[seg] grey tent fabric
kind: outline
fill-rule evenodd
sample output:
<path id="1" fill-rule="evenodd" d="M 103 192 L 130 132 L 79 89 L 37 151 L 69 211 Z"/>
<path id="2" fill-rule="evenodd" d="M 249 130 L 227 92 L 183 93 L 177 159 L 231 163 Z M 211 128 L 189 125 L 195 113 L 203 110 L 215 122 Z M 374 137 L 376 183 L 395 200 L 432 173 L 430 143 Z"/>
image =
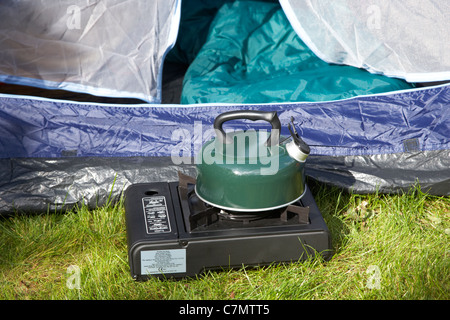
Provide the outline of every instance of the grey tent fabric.
<path id="1" fill-rule="evenodd" d="M 374 73 L 381 73 L 388 76 L 401 78 L 411 82 L 426 82 L 450 80 L 450 31 L 450 2 L 446 1 L 422 0 L 385 0 L 371 1 L 349 0 L 323 0 L 319 1 L 301 0 L 279 0 L 292 26 L 302 39 L 317 56 L 330 63 L 344 64 L 366 69 Z"/>
<path id="2" fill-rule="evenodd" d="M 0 2 L 0 81 L 17 84 L 87 93 L 102 96 L 136 98 L 152 103 L 159 103 L 161 99 L 161 87 L 162 65 L 165 55 L 175 43 L 180 16 L 180 0 L 155 0 L 149 1 L 127 0 L 10 0 Z"/>

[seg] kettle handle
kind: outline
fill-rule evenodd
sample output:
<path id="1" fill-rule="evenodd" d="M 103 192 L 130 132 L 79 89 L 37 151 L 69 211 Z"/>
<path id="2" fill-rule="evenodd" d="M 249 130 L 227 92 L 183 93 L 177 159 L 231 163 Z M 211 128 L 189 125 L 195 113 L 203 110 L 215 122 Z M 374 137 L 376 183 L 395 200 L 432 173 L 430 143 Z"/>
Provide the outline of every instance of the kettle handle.
<path id="1" fill-rule="evenodd" d="M 218 138 L 222 143 L 229 144 L 234 142 L 227 136 L 222 127 L 223 123 L 227 121 L 239 119 L 246 119 L 254 121 L 261 120 L 269 122 L 271 124 L 272 128 L 271 136 L 267 140 L 265 145 L 270 146 L 272 141 L 278 144 L 279 140 L 281 127 L 281 123 L 279 119 L 276 111 L 269 112 L 246 110 L 242 110 L 240 111 L 232 111 L 223 113 L 216 117 L 214 123 L 214 127 L 216 134 Z"/>

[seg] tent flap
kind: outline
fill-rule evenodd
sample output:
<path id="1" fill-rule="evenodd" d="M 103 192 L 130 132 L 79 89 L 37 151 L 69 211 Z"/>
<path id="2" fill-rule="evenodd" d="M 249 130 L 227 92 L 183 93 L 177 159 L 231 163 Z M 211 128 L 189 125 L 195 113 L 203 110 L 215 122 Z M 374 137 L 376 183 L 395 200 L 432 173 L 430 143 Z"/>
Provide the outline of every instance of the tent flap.
<path id="1" fill-rule="evenodd" d="M 371 72 L 404 79 L 410 82 L 426 82 L 450 80 L 450 35 L 448 31 L 450 27 L 450 4 L 446 1 L 423 0 L 419 1 L 412 0 L 398 1 L 382 0 L 378 1 L 340 0 L 325 0 L 321 1 L 299 0 L 279 0 L 292 26 L 303 41 L 322 59 L 330 63 L 344 64 L 366 69 Z"/>
<path id="2" fill-rule="evenodd" d="M 61 89 L 101 96 L 135 98 L 152 103 L 159 103 L 161 99 L 161 73 L 164 56 L 175 42 L 180 18 L 180 0 L 155 0 L 149 1 L 127 0 L 44 0 L 40 1 L 20 0 L 0 1 L 0 81 L 49 89 Z"/>
<path id="3" fill-rule="evenodd" d="M 241 0 L 224 4 L 218 11 L 210 25 L 206 40 L 187 70 L 184 79 L 181 103 L 185 104 L 221 102 L 226 103 L 261 103 L 311 101 L 328 101 L 348 98 L 354 96 L 386 92 L 411 88 L 412 85 L 402 80 L 369 73 L 365 70 L 351 66 L 335 65 L 329 64 L 316 56 L 297 35 L 287 19 L 279 3 L 274 2 L 245 1 Z"/>

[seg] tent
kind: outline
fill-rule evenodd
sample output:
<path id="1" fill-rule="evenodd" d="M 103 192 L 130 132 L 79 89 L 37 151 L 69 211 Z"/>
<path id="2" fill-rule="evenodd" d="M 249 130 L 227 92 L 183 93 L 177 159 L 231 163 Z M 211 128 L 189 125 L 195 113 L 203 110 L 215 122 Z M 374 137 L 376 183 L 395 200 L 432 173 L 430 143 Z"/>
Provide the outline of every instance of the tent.
<path id="1" fill-rule="evenodd" d="M 284 128 L 281 134 L 288 136 L 287 124 L 293 116 L 303 138 L 311 146 L 311 154 L 307 161 L 306 174 L 312 179 L 359 193 L 406 191 L 418 182 L 424 191 L 439 195 L 450 195 L 450 58 L 449 53 L 450 5 L 431 1 L 378 1 L 374 4 L 353 0 L 311 2 L 306 0 L 187 0 L 160 0 L 148 1 L 126 0 L 9 0 L 0 2 L 0 215 L 15 212 L 42 212 L 60 210 L 82 204 L 94 207 L 120 195 L 124 188 L 134 183 L 178 180 L 178 170 L 195 177 L 195 157 L 203 143 L 211 139 L 213 119 L 223 112 L 240 109 L 277 111 Z M 242 121 L 231 122 L 229 129 L 265 128 L 265 123 Z"/>

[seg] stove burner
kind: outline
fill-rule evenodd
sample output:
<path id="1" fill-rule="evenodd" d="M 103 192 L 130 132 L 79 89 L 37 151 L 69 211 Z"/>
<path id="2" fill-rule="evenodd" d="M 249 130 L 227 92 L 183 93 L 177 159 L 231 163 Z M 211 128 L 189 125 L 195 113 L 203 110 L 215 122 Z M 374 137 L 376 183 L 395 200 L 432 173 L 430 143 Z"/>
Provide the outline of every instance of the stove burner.
<path id="1" fill-rule="evenodd" d="M 265 211 L 261 213 L 247 213 L 235 211 L 226 211 L 222 209 L 221 209 L 218 215 L 219 215 L 220 218 L 233 221 L 240 221 L 244 223 L 244 224 L 248 224 L 251 221 L 262 219 L 266 218 L 274 214 L 270 211 Z"/>
<path id="2" fill-rule="evenodd" d="M 205 227 L 217 224 L 213 229 L 232 228 L 237 228 L 245 226 L 249 226 L 253 227 L 266 225 L 299 224 L 309 224 L 309 208 L 302 205 L 300 201 L 282 208 L 267 211 L 253 212 L 245 212 L 225 210 L 207 204 L 198 197 L 195 192 L 195 179 L 179 172 L 179 181 L 178 192 L 181 199 L 185 215 L 186 226 L 189 232 L 198 229 L 204 230 Z M 229 223 L 234 221 L 234 224 Z"/>

